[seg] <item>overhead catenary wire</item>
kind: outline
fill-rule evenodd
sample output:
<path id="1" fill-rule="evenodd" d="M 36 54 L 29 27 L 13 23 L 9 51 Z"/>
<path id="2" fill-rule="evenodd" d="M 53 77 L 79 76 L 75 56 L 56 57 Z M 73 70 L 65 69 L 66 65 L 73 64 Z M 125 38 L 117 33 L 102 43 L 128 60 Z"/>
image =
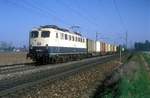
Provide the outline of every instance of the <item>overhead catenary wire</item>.
<path id="1" fill-rule="evenodd" d="M 96 17 L 95 18 L 93 14 L 92 16 L 89 17 L 94 17 L 92 18 L 90 18 L 92 23 L 96 24 L 95 25 L 100 27 L 99 24 L 95 23 L 95 20 L 93 20 L 97 18 Z M 88 10 L 87 9 L 82 7 L 82 8 L 77 4 L 76 10 L 81 10 L 82 9 L 84 11 Z M 102 0 L 97 0 L 97 1 L 100 5 L 102 2 Z M 85 16 L 90 16 L 88 15 L 87 15 L 85 12 L 83 15 L 85 14 Z M 76 0 L 76 2 L 80 3 L 79 2 L 81 1 Z M 82 13 L 81 12 L 81 14 L 82 14 Z M 88 18 L 88 17 L 87 17 L 87 18 Z"/>
<path id="2" fill-rule="evenodd" d="M 41 7 L 43 8 L 39 7 L 41 5 L 36 2 L 34 2 L 34 3 L 30 1 L 31 2 L 27 1 L 22 1 L 25 3 L 27 3 L 25 4 L 31 7 L 32 5 L 32 8 L 40 10 L 42 12 L 44 12 L 48 14 L 57 13 L 55 11 L 49 8 Z M 68 21 L 61 18 L 64 16 L 60 16 L 62 17 L 60 18 L 59 19 L 55 14 L 55 17 L 57 17 L 57 19 L 61 20 L 61 22 L 64 22 L 62 23 L 67 24 L 66 21 Z M 52 15 L 54 16 L 54 14 Z M 70 24 L 69 23 L 69 25 L 70 25 Z"/>
<path id="3" fill-rule="evenodd" d="M 23 9 L 26 11 L 30 12 L 30 14 L 34 14 L 33 13 L 42 17 L 43 17 L 41 14 L 41 12 L 36 10 L 36 11 L 32 8 L 28 6 L 23 5 L 25 4 L 20 4 L 17 2 L 16 4 L 15 0 L 11 1 L 13 0 L 6 0 L 6 3 L 13 6 Z"/>
<path id="4" fill-rule="evenodd" d="M 33 0 L 31 2 L 30 0 L 25 2 L 28 4 L 30 4 L 30 6 L 34 6 L 33 7 L 42 11 L 49 14 L 50 15 L 52 15 L 59 20 L 61 21 L 59 22 L 63 22 L 62 23 L 67 25 L 71 25 L 71 23 L 69 23 L 66 19 L 65 21 L 65 17 L 61 16 L 60 18 L 57 14 L 56 16 L 56 11 L 54 9 L 46 8 L 45 6 L 43 7 L 39 7 L 42 5 L 40 3 Z"/>
<path id="5" fill-rule="evenodd" d="M 58 21 L 64 24 L 69 25 L 71 24 L 66 21 L 68 20 L 64 20 L 64 17 L 63 19 L 61 15 L 61 18 L 57 16 L 55 11 L 49 8 L 50 9 L 45 8 L 45 5 L 44 7 L 40 7 L 40 3 L 39 5 L 38 2 L 34 2 L 29 0 L 24 0 L 20 2 L 22 3 L 18 4 L 18 1 L 12 0 L 14 1 L 10 0 L 6 0 L 8 1 L 14 5 L 21 7 L 25 8 L 23 9 L 28 9 L 28 11 L 36 13 L 36 14 L 41 16 L 42 17 L 48 17 L 53 19 L 56 18 L 57 20 Z M 97 24 L 90 19 L 83 13 L 82 13 L 76 9 L 72 7 L 70 5 L 65 7 L 72 9 L 70 10 L 74 10 L 72 11 L 77 14 L 77 15 L 82 17 L 87 23 L 88 21 L 88 24 L 93 25 L 98 27 L 96 28 L 99 28 Z M 97 31 L 99 30 L 94 30 L 93 28 L 93 31 Z M 65 3 L 66 4 L 64 1 L 63 4 Z M 121 15 L 119 16 L 121 17 Z M 121 19 L 123 18 L 119 18 Z M 91 27 L 90 29 L 92 29 Z"/>
<path id="6" fill-rule="evenodd" d="M 100 28 L 100 26 L 91 20 L 96 18 L 93 16 L 92 17 L 94 18 L 87 19 L 89 18 L 84 16 L 89 16 L 85 14 L 87 13 L 79 13 L 81 12 L 77 10 L 79 9 L 80 11 L 81 9 L 86 10 L 82 8 L 78 5 L 79 6 L 75 8 L 69 5 L 68 3 L 62 2 L 65 6 L 70 8 L 71 9 L 76 13 L 78 14 L 76 15 L 80 14 L 78 15 L 83 18 L 85 21 L 85 19 L 88 20 L 88 23 L 93 25 L 94 26 L 98 28 Z M 98 0 L 98 3 L 101 3 L 102 1 L 103 0 Z M 60 1 L 62 0 L 58 0 Z M 121 16 L 120 15 L 120 17 L 121 17 Z M 123 25 L 123 27 L 124 27 L 124 26 Z M 97 31 L 96 30 L 96 32 L 97 32 Z M 96 35 L 97 37 L 97 34 Z M 101 38 L 102 40 L 102 37 Z M 97 38 L 96 39 L 97 41 Z M 105 37 L 105 39 L 106 39 L 106 38 Z M 107 37 L 107 39 L 108 39 L 108 38 Z"/>
<path id="7" fill-rule="evenodd" d="M 59 23 L 62 23 L 66 25 L 70 25 L 70 23 L 65 20 L 64 19 L 63 17 L 59 17 L 58 14 L 57 16 L 55 11 L 51 9 L 47 9 L 43 7 L 39 7 L 42 5 L 40 5 L 36 2 L 28 1 L 23 2 L 26 3 L 26 4 L 31 6 L 36 9 L 39 10 L 44 13 L 49 15 L 49 19 L 52 15 L 54 19 L 55 18 L 58 22 L 59 20 Z"/>
<path id="8" fill-rule="evenodd" d="M 73 13 L 80 17 L 84 20 L 87 22 L 85 23 L 89 23 L 87 24 L 92 25 L 98 28 L 101 28 L 97 26 L 99 25 L 98 24 L 94 22 L 90 19 L 86 16 L 88 15 L 86 15 L 83 13 L 82 13 L 75 8 L 74 8 L 64 1 L 63 2 L 60 0 L 57 1 L 60 3 L 61 3 L 61 5 L 65 6 L 67 8 L 71 9 Z M 98 30 L 93 30 L 96 31 Z"/>
<path id="9" fill-rule="evenodd" d="M 71 23 L 67 22 L 67 20 L 64 20 L 61 16 L 61 18 L 56 15 L 54 10 L 48 9 L 47 9 L 44 7 L 41 8 L 37 2 L 32 2 L 27 0 L 23 1 L 20 2 L 22 3 L 17 2 L 14 0 L 15 1 L 11 1 L 7 0 L 10 2 L 8 3 L 17 7 L 22 8 L 25 10 L 26 10 L 31 13 L 32 12 L 33 14 L 33 12 L 38 15 L 42 17 L 43 19 L 45 17 L 54 18 L 52 19 L 56 18 L 58 22 L 59 21 L 61 24 L 65 25 L 64 24 L 67 26 L 71 26 Z"/>
<path id="10" fill-rule="evenodd" d="M 125 33 L 125 38 L 124 38 L 126 43 L 126 47 L 127 49 L 128 37 L 128 31 L 125 25 L 125 23 L 121 14 L 117 5 L 116 0 L 113 0 L 113 3 L 116 11 L 119 17 L 119 19 L 123 29 L 124 29 Z"/>
<path id="11" fill-rule="evenodd" d="M 75 25 L 73 25 L 71 23 L 69 24 L 69 23 L 67 23 L 67 20 L 64 20 L 65 19 L 65 17 L 61 16 L 61 18 L 60 19 L 63 21 L 63 23 L 67 24 L 67 26 L 69 26 L 68 29 L 70 29 L 71 26 L 75 26 Z M 49 11 L 53 13 L 56 13 L 56 11 L 54 9 L 50 9 L 51 8 L 45 7 L 46 6 L 42 7 L 43 10 L 47 12 L 49 12 Z M 37 8 L 37 7 L 41 6 L 41 4 L 39 4 L 39 2 L 36 2 L 33 0 L 33 2 L 30 2 L 30 6 L 32 3 L 33 7 Z M 29 2 L 28 2 L 29 3 Z M 66 22 L 66 23 L 65 23 Z"/>
<path id="12" fill-rule="evenodd" d="M 116 11 L 119 17 L 119 19 L 123 29 L 126 31 L 127 31 L 123 18 L 121 14 L 117 5 L 116 0 L 113 0 L 113 3 Z"/>
<path id="13" fill-rule="evenodd" d="M 40 8 L 39 4 L 38 6 L 37 3 L 34 2 L 34 4 L 30 2 L 32 1 L 27 1 L 27 0 L 19 2 L 19 1 L 12 0 L 14 1 L 10 0 L 8 0 L 4 2 L 7 2 L 9 4 L 22 9 L 30 13 L 30 14 L 34 14 L 33 13 L 39 16 L 40 17 L 44 18 L 45 16 L 45 19 L 49 18 L 47 17 L 52 18 L 51 16 L 55 17 L 56 18 L 58 19 L 56 20 L 61 20 L 59 22 L 64 25 L 65 24 L 67 26 L 71 26 L 71 24 L 69 23 L 67 23 L 67 21 L 57 16 L 56 15 L 54 11 L 50 9 L 46 9 L 43 7 L 44 8 Z"/>
<path id="14" fill-rule="evenodd" d="M 47 17 L 48 19 L 48 17 L 52 19 L 54 19 L 55 17 L 56 21 L 59 21 L 59 23 L 64 23 L 62 24 L 70 25 L 70 23 L 68 23 L 64 20 L 56 15 L 50 10 L 47 10 L 36 5 L 32 3 L 31 4 L 31 0 L 30 2 L 26 0 L 25 2 L 24 0 L 20 2 L 23 2 L 19 4 L 20 3 L 11 0 L 10 2 L 9 0 L 9 4 L 11 4 L 15 6 L 23 8 L 25 10 L 29 9 L 27 10 L 31 12 L 31 9 L 33 13 L 34 12 L 35 13 L 36 11 L 36 14 L 41 16 L 42 18 Z"/>

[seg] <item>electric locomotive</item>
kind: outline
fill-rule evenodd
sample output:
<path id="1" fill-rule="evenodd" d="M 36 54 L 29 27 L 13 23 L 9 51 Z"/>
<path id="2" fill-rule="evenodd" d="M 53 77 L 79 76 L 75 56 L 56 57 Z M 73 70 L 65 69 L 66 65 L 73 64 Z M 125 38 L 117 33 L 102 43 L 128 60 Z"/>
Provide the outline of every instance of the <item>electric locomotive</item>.
<path id="1" fill-rule="evenodd" d="M 84 37 L 80 34 L 76 32 L 72 32 L 67 29 L 61 28 L 57 26 L 53 25 L 46 25 L 44 26 L 40 26 L 39 28 L 35 28 L 31 30 L 29 38 L 29 52 L 27 55 L 27 57 L 30 57 L 33 61 L 49 63 L 59 62 L 63 62 L 67 60 L 76 59 L 82 57 L 83 57 L 87 54 L 86 43 L 86 38 Z"/>

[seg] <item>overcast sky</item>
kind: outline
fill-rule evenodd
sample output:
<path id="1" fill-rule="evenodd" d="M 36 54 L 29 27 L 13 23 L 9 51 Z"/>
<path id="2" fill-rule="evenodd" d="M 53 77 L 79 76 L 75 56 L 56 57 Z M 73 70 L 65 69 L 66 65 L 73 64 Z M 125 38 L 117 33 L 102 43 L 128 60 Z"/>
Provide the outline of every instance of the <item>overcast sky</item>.
<path id="1" fill-rule="evenodd" d="M 80 31 L 81 31 L 83 35 L 89 38 L 94 39 L 95 39 L 95 36 L 96 32 L 100 32 L 98 36 L 99 40 L 103 40 L 108 42 L 110 43 L 114 43 L 121 44 L 125 42 L 124 37 L 125 39 L 125 32 L 128 32 L 128 41 L 129 45 L 135 41 L 139 41 L 150 40 L 150 0 L 0 0 L 0 41 L 4 41 L 11 42 L 15 45 L 18 46 L 26 45 L 28 44 L 28 40 L 29 32 L 33 27 L 37 27 L 41 25 L 54 24 L 63 27 L 68 28 L 74 25 L 79 26 L 80 26 L 79 32 Z"/>

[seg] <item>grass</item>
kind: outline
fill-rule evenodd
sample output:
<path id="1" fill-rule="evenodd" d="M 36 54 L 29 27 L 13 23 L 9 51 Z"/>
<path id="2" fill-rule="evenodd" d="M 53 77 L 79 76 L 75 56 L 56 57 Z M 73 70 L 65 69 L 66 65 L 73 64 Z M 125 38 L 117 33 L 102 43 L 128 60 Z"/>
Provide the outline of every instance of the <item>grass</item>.
<path id="1" fill-rule="evenodd" d="M 147 73 L 146 73 L 144 69 L 142 73 L 142 69 L 141 71 L 137 72 L 134 76 L 132 80 L 129 80 L 128 77 L 124 77 L 121 82 L 120 85 L 120 89 L 121 95 L 120 93 L 120 98 L 150 98 L 150 79 L 147 77 L 149 77 Z"/>
<path id="2" fill-rule="evenodd" d="M 144 65 L 143 61 L 141 61 L 140 54 L 136 55 L 135 58 L 134 56 L 132 60 L 137 62 L 140 64 L 136 67 L 139 67 L 135 73 L 133 75 L 129 76 L 124 76 L 122 79 L 121 83 L 119 84 L 120 86 L 120 97 L 118 98 L 150 98 L 150 80 L 149 71 L 148 73 Z"/>
<path id="3" fill-rule="evenodd" d="M 148 71 L 147 73 L 147 71 L 142 60 L 141 61 L 140 55 L 144 55 L 143 56 L 147 62 L 148 63 L 150 64 L 150 55 L 137 54 L 135 55 L 130 59 L 133 61 L 135 61 L 139 63 L 136 66 L 138 67 L 134 73 L 130 75 L 123 75 L 123 76 L 119 84 L 118 83 L 119 89 L 118 87 L 119 95 L 116 97 L 114 97 L 113 93 L 110 93 L 102 97 L 105 98 L 150 98 L 150 75 Z"/>
<path id="4" fill-rule="evenodd" d="M 143 52 L 143 56 L 147 63 L 150 65 L 150 54 L 144 53 Z M 150 67 L 150 66 L 149 65 L 149 67 Z"/>

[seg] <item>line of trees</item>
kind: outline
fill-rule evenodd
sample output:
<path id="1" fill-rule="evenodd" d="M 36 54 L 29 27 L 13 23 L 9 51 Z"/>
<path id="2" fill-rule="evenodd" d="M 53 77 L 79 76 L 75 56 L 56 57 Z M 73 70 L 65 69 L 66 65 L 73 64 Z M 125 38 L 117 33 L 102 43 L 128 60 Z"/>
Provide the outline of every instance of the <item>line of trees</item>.
<path id="1" fill-rule="evenodd" d="M 7 51 L 14 51 L 12 50 L 16 47 L 12 46 L 12 44 L 10 43 L 6 43 L 8 42 L 1 41 L 0 44 L 0 52 Z"/>
<path id="2" fill-rule="evenodd" d="M 136 42 L 135 45 L 135 50 L 140 51 L 150 51 L 150 43 L 147 39 L 144 43 L 140 42 Z"/>
<path id="3" fill-rule="evenodd" d="M 24 52 L 28 51 L 28 47 L 27 49 L 26 45 L 24 45 L 21 47 L 16 47 L 12 45 L 14 44 L 2 41 L 0 41 L 0 52 Z"/>

